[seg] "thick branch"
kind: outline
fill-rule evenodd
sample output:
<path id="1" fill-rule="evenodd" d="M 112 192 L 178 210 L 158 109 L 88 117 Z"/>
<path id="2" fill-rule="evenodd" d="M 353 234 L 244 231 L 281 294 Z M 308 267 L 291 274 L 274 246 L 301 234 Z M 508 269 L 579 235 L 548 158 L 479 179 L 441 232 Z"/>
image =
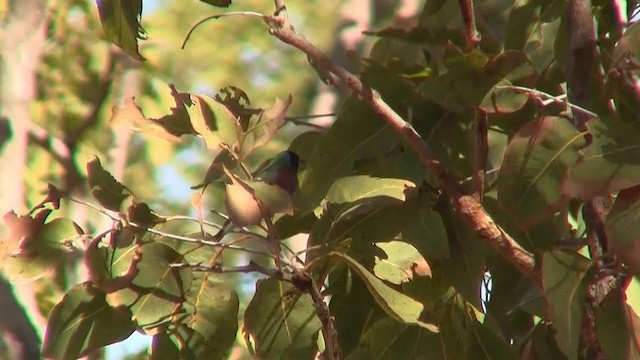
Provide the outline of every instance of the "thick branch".
<path id="1" fill-rule="evenodd" d="M 284 17 L 270 17 L 265 20 L 271 26 L 270 33 L 282 41 L 301 50 L 318 66 L 334 74 L 361 97 L 368 105 L 388 123 L 419 157 L 423 165 L 438 176 L 447 194 L 452 200 L 454 208 L 469 226 L 482 238 L 504 256 L 520 270 L 527 275 L 534 276 L 534 257 L 523 249 L 495 223 L 476 198 L 465 194 L 457 179 L 433 156 L 421 137 L 410 124 L 403 120 L 390 106 L 385 103 L 377 92 L 366 86 L 355 76 L 343 68 L 337 65 L 323 53 L 295 31 Z"/>

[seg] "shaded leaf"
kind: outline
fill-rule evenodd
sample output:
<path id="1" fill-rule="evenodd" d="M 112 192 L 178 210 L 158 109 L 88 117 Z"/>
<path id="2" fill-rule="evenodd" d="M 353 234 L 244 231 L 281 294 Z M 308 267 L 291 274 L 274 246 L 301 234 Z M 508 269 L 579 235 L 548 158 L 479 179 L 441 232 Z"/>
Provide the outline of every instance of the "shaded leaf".
<path id="1" fill-rule="evenodd" d="M 402 323 L 390 318 L 383 318 L 370 327 L 363 335 L 357 348 L 346 356 L 346 360 L 369 359 L 387 359 L 391 360 L 400 359 L 446 359 L 447 357 L 442 346 L 441 339 L 441 335 L 426 330 L 418 326 Z"/>
<path id="2" fill-rule="evenodd" d="M 611 291 L 605 298 L 600 305 L 595 319 L 596 333 L 600 344 L 605 355 L 610 359 L 640 359 L 640 350 L 637 345 L 640 343 L 640 320 L 631 307 L 627 305 L 624 298 L 619 291 Z"/>
<path id="3" fill-rule="evenodd" d="M 136 0 L 132 1 L 126 0 L 98 0 L 97 3 L 99 13 L 103 28 L 109 40 L 122 49 L 132 58 L 139 61 L 145 61 L 144 57 L 138 52 L 138 39 L 146 39 L 144 30 L 140 24 L 143 3 L 142 0 Z"/>
<path id="4" fill-rule="evenodd" d="M 420 321 L 420 317 L 424 308 L 422 304 L 390 287 L 372 274 L 361 265 L 353 259 L 345 254 L 333 252 L 330 255 L 339 259 L 349 266 L 349 268 L 359 275 L 364 282 L 377 303 L 388 315 L 397 320 L 407 324 L 416 324 L 430 331 L 436 332 L 439 328 L 435 325 Z"/>
<path id="5" fill-rule="evenodd" d="M 146 227 L 152 227 L 157 224 L 164 221 L 156 215 L 149 207 L 145 202 L 139 203 L 135 202 L 127 208 L 128 216 L 128 220 L 136 224 Z"/>
<path id="6" fill-rule="evenodd" d="M 218 7 L 229 7 L 229 6 L 232 2 L 232 0 L 199 0 L 202 2 Z"/>
<path id="7" fill-rule="evenodd" d="M 362 158 L 376 156 L 387 151 L 395 146 L 398 141 L 397 137 L 384 120 L 379 117 L 369 106 L 358 100 L 356 96 L 352 96 L 344 104 L 334 124 L 322 137 L 306 162 L 306 169 L 300 176 L 299 207 L 305 210 L 312 210 L 320 202 L 336 179 L 351 174 L 354 161 Z"/>
<path id="8" fill-rule="evenodd" d="M 315 308 L 311 299 L 307 294 L 300 293 L 292 284 L 272 279 L 258 280 L 255 295 L 249 303 L 245 312 L 244 321 L 244 332 L 253 339 L 255 356 L 264 359 L 312 359 L 317 350 L 317 340 L 321 324 L 315 313 Z"/>
<path id="9" fill-rule="evenodd" d="M 104 170 L 98 157 L 94 157 L 94 159 L 87 164 L 88 182 L 93 195 L 103 207 L 116 212 L 120 210 L 120 206 L 122 202 L 128 195 L 124 193 L 125 187 L 112 176 L 108 171 Z"/>
<path id="10" fill-rule="evenodd" d="M 445 258 L 449 256 L 449 245 L 446 230 L 440 213 L 434 210 L 429 202 L 422 197 L 419 197 L 409 203 L 410 209 L 406 223 L 403 232 L 403 239 L 417 248 L 422 255 L 430 259 L 434 259 Z"/>
<path id="11" fill-rule="evenodd" d="M 586 286 L 583 280 L 591 264 L 589 260 L 576 253 L 557 250 L 543 253 L 542 276 L 543 286 L 553 321 L 553 325 L 556 330 L 555 337 L 559 347 L 569 360 L 578 359 L 581 322 L 586 298 Z"/>
<path id="12" fill-rule="evenodd" d="M 630 269 L 632 274 L 640 274 L 640 228 L 638 220 L 640 217 L 640 187 L 637 186 L 621 191 L 616 198 L 616 200 L 605 221 L 605 228 L 611 252 L 617 255 L 620 260 Z"/>
<path id="13" fill-rule="evenodd" d="M 584 151 L 584 160 L 573 167 L 570 174 L 570 182 L 563 188 L 568 195 L 589 198 L 614 192 L 640 184 L 640 144 L 638 140 L 640 133 L 631 127 L 619 121 L 608 119 L 595 119 L 587 124 L 589 131 L 593 137 L 593 142 Z"/>
<path id="14" fill-rule="evenodd" d="M 181 255 L 170 247 L 162 243 L 150 242 L 137 247 L 135 256 L 137 272 L 130 285 L 107 296 L 110 304 L 121 304 L 130 307 L 137 324 L 149 334 L 153 334 L 156 327 L 168 321 L 170 316 L 176 312 L 179 306 L 184 300 L 186 291 L 192 286 L 192 274 L 189 268 L 178 269 L 169 265 L 181 262 Z M 124 261 L 123 266 L 128 273 L 129 267 Z"/>
<path id="15" fill-rule="evenodd" d="M 83 283 L 75 286 L 67 292 L 61 301 L 55 306 L 50 315 L 42 351 L 43 357 L 51 357 L 59 359 L 75 359 L 83 357 L 93 351 L 110 344 L 124 340 L 132 334 L 135 329 L 134 324 L 131 320 L 131 315 L 126 308 L 114 308 L 109 306 L 105 300 L 105 293 L 88 283 Z"/>
<path id="16" fill-rule="evenodd" d="M 204 338 L 204 346 L 200 349 L 190 345 L 190 349 L 199 354 L 199 358 L 216 359 L 223 359 L 235 341 L 238 325 L 238 314 L 239 300 L 236 291 L 228 285 L 216 280 L 211 276 L 205 276 L 197 280 L 187 293 L 186 298 L 188 305 L 187 310 L 190 315 L 185 323 Z"/>
<path id="17" fill-rule="evenodd" d="M 556 211 L 567 203 L 568 197 L 562 191 L 567 185 L 570 168 L 575 164 L 579 156 L 578 152 L 584 141 L 583 137 L 567 120 L 557 117 L 546 117 L 529 122 L 516 133 L 507 147 L 497 181 L 498 198 L 501 205 L 514 215 L 514 220 L 524 227 L 528 227 L 543 219 L 548 218 Z"/>

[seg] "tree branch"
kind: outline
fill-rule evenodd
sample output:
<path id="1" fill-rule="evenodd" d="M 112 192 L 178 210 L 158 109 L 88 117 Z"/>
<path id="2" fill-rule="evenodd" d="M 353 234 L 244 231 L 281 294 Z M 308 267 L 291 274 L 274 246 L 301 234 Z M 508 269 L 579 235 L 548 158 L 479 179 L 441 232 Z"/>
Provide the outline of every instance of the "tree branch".
<path id="1" fill-rule="evenodd" d="M 465 27 L 465 36 L 468 50 L 475 48 L 479 44 L 481 39 L 479 34 L 476 28 L 476 24 L 474 11 L 473 0 L 459 0 L 459 4 L 463 20 Z"/>
<path id="2" fill-rule="evenodd" d="M 590 108 L 594 105 L 591 97 L 592 83 L 597 64 L 596 36 L 592 10 L 591 0 L 570 0 L 567 10 L 567 15 L 570 26 L 570 43 L 568 57 L 568 66 L 566 72 L 568 101 L 584 108 Z M 601 276 L 601 260 L 607 241 L 607 236 L 604 230 L 604 218 L 611 205 L 611 200 L 607 197 L 596 197 L 585 202 L 583 209 L 583 215 L 587 230 L 588 248 L 596 270 L 585 294 L 587 304 L 583 318 L 581 331 L 586 343 L 589 358 L 603 358 L 603 353 L 598 340 L 595 327 L 595 313 L 601 301 L 608 291 L 605 285 L 606 279 Z M 593 141 L 585 122 L 591 119 L 581 112 L 574 112 L 574 122 L 577 129 L 586 133 L 587 146 Z"/>
<path id="3" fill-rule="evenodd" d="M 410 124 L 403 120 L 389 105 L 385 103 L 376 91 L 366 86 L 355 76 L 343 68 L 335 64 L 331 59 L 296 32 L 285 17 L 277 16 L 264 18 L 270 28 L 269 33 L 282 41 L 304 52 L 318 67 L 332 73 L 360 96 L 362 100 L 366 103 L 387 122 L 390 126 L 418 156 L 424 166 L 437 175 L 441 182 L 444 190 L 451 199 L 455 210 L 477 235 L 482 238 L 504 256 L 522 272 L 539 280 L 534 269 L 535 261 L 532 255 L 525 250 L 518 244 L 496 224 L 479 202 L 474 196 L 466 195 L 458 181 L 432 154 L 421 137 Z"/>

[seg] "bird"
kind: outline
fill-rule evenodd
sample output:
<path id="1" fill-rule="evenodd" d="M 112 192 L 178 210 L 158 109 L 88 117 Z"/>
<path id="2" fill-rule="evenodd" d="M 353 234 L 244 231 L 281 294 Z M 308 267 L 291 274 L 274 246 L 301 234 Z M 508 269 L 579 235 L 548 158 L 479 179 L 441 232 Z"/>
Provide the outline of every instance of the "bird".
<path id="1" fill-rule="evenodd" d="M 300 161 L 298 154 L 292 151 L 282 151 L 266 161 L 256 168 L 252 175 L 252 179 L 248 184 L 256 184 L 263 183 L 268 185 L 275 186 L 285 191 L 289 196 L 293 196 L 298 188 L 298 184 L 297 173 Z M 232 227 L 237 226 L 256 225 L 262 218 L 262 214 L 251 194 L 240 187 L 240 194 L 236 194 L 236 199 L 230 199 L 232 185 L 227 185 L 227 196 L 225 203 L 229 217 L 225 222 L 217 233 L 213 236 L 213 241 L 220 241 L 224 236 Z M 233 215 L 242 211 L 242 219 L 238 216 Z M 244 208 L 245 204 L 249 209 Z M 251 215 L 246 215 L 247 211 Z M 231 183 L 235 182 L 233 178 Z M 275 212 L 279 212 L 276 208 Z"/>

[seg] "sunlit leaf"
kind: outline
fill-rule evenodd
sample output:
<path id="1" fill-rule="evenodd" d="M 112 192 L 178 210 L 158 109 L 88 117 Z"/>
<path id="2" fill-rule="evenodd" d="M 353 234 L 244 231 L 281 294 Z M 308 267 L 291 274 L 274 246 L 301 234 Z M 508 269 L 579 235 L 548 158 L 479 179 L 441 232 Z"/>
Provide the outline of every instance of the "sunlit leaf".
<path id="1" fill-rule="evenodd" d="M 382 249 L 387 257 L 376 257 L 375 264 L 373 271 L 378 278 L 385 280 L 398 285 L 413 278 L 415 269 L 419 267 L 420 272 L 428 270 L 429 277 L 431 272 L 426 261 L 418 251 L 411 245 L 407 243 L 399 241 L 393 241 L 389 242 L 383 242 L 374 244 L 379 248 Z"/>
<path id="2" fill-rule="evenodd" d="M 186 108 L 190 118 L 191 124 L 196 132 L 202 136 L 207 147 L 212 150 L 217 150 L 221 144 L 229 148 L 234 146 L 238 138 L 236 126 L 236 118 L 226 107 L 214 99 L 204 95 L 197 95 L 193 94 L 191 97 L 191 104 Z"/>

